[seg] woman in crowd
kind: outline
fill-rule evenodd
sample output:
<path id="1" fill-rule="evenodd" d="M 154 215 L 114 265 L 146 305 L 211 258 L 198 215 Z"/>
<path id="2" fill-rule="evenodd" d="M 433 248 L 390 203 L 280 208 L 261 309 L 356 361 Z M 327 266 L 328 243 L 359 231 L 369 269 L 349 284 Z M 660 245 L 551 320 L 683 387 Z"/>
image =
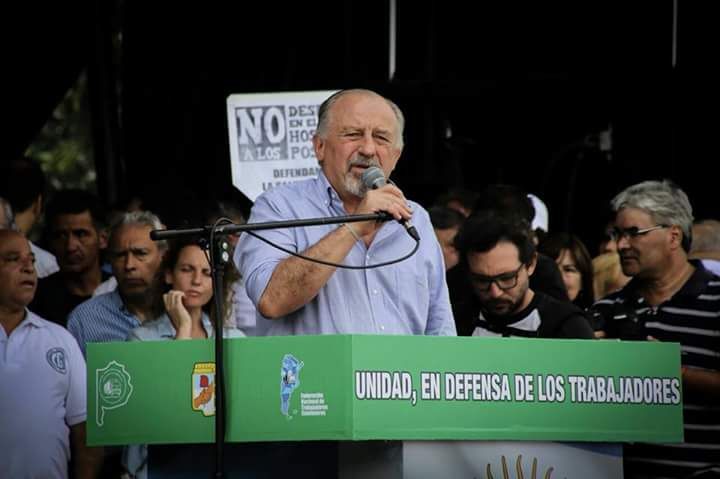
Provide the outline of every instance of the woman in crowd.
<path id="1" fill-rule="evenodd" d="M 573 303 L 583 309 L 587 309 L 594 301 L 593 278 L 593 268 L 592 261 L 587 249 L 577 236 L 566 233 L 550 233 L 539 246 L 539 251 L 555 260 L 562 274 L 569 298 Z"/>
<path id="2" fill-rule="evenodd" d="M 213 338 L 214 334 L 213 324 L 210 317 L 206 312 L 213 296 L 211 269 L 205 251 L 195 242 L 178 242 L 171 244 L 165 256 L 156 281 L 158 290 L 156 300 L 159 316 L 154 320 L 150 321 L 131 331 L 128 341 L 137 341 L 199 339 Z M 147 479 L 147 447 L 143 445 L 133 445 L 126 448 L 123 461 L 129 477 L 136 479 Z M 235 327 L 233 318 L 225 318 L 222 337 L 231 338 L 245 336 L 242 332 Z M 202 399 L 204 404 L 214 401 L 214 383 L 206 386 Z"/>

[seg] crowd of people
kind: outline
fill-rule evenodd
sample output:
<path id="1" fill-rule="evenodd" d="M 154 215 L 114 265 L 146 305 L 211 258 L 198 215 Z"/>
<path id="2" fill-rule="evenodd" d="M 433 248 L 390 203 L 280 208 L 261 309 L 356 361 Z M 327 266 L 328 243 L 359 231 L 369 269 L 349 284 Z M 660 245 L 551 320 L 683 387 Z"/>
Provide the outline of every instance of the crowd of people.
<path id="1" fill-rule="evenodd" d="M 625 447 L 626 477 L 688 477 L 699 473 L 720 474 L 720 415 L 720 276 L 720 221 L 695 222 L 688 196 L 672 182 L 651 180 L 627 187 L 611 201 L 614 219 L 607 227 L 607 239 L 593 258 L 583 241 L 571 232 L 549 231 L 548 210 L 539 198 L 514 185 L 490 185 L 476 191 L 451 190 L 427 210 L 411 200 L 392 181 L 376 187 L 363 181 L 364 172 L 376 167 L 389 179 L 402 154 L 405 117 L 395 103 L 370 90 L 341 90 L 320 105 L 313 145 L 321 170 L 317 178 L 276 187 L 257 197 L 248 221 L 259 222 L 384 212 L 396 221 L 369 221 L 305 228 L 266 230 L 263 241 L 252 235 L 231 238 L 234 260 L 227 265 L 222 336 L 332 334 L 397 334 L 535 338 L 616 339 L 680 342 L 684 399 L 685 442 L 678 444 L 632 444 Z M 24 158 L 4 163 L 0 175 L 0 382 L 23 385 L 0 390 L 0 477 L 67 477 L 71 462 L 76 477 L 147 477 L 147 448 L 131 446 L 122 453 L 85 447 L 85 353 L 87 342 L 169 340 L 213 337 L 212 276 L 204 245 L 195 241 L 169 242 L 151 240 L 150 231 L 163 228 L 163 219 L 153 212 L 131 207 L 106 216 L 93 194 L 75 189 L 57 192 L 46 205 L 44 177 L 36 163 Z M 236 222 L 245 221 L 238 209 L 214 202 L 202 215 L 208 224 L 226 216 Z M 39 247 L 27 238 L 44 213 L 44 226 Z M 37 441 L 43 441 L 43 460 L 36 460 Z M 410 221 L 422 240 L 417 242 L 408 231 Z M 394 262 L 416 248 L 415 253 L 404 261 Z"/>

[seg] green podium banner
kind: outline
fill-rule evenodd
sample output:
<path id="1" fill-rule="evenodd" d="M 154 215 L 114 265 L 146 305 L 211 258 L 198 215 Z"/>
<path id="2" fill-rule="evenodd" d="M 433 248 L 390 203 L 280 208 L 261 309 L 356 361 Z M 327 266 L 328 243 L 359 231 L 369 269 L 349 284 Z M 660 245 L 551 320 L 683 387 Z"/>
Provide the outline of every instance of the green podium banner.
<path id="1" fill-rule="evenodd" d="M 617 442 L 621 441 L 680 442 L 683 438 L 680 348 L 677 343 L 448 337 L 339 335 L 321 336 L 245 338 L 224 340 L 228 442 L 307 440 L 517 440 Z M 142 443 L 204 443 L 214 441 L 215 364 L 212 340 L 105 343 L 88 344 L 88 440 L 91 445 L 116 445 Z"/>

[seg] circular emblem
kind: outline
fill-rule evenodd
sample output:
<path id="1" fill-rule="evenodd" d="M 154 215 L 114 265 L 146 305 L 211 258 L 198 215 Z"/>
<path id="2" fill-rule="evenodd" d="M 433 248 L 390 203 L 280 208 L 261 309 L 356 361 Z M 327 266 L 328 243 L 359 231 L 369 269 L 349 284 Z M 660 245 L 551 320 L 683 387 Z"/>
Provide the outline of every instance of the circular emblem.
<path id="1" fill-rule="evenodd" d="M 57 348 L 51 348 L 46 354 L 46 358 L 51 367 L 58 372 L 62 374 L 67 374 L 67 366 L 65 352 L 63 348 L 55 347 Z"/>

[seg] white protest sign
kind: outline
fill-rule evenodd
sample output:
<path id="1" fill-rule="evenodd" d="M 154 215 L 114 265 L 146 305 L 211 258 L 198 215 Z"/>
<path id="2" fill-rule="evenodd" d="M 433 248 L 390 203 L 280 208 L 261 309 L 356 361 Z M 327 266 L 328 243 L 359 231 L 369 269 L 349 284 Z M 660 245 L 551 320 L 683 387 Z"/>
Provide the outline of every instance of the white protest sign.
<path id="1" fill-rule="evenodd" d="M 317 125 L 317 115 L 320 104 L 336 91 L 298 92 L 249 94 L 232 94 L 227 99 L 228 125 L 233 185 L 253 201 L 264 191 L 277 185 L 316 177 L 319 172 L 319 166 L 315 157 L 311 140 Z"/>

